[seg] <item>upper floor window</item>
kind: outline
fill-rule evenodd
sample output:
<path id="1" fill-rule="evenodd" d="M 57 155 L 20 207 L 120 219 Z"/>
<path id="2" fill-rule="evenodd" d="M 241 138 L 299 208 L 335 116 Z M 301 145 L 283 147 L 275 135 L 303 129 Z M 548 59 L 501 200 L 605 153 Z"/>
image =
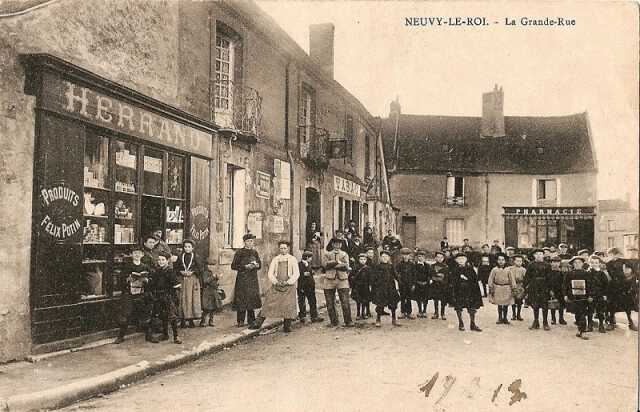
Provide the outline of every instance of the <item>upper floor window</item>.
<path id="1" fill-rule="evenodd" d="M 301 91 L 300 108 L 300 121 L 299 125 L 300 135 L 300 143 L 307 144 L 312 137 L 313 130 L 315 126 L 315 91 L 308 85 L 304 84 Z"/>
<path id="2" fill-rule="evenodd" d="M 449 175 L 446 182 L 446 201 L 447 205 L 452 206 L 464 206 L 464 181 L 463 177 L 459 176 L 455 176 Z"/>
<path id="3" fill-rule="evenodd" d="M 231 37 L 219 32 L 216 36 L 215 80 L 215 108 L 223 110 L 231 110 L 233 101 L 234 61 L 234 54 L 235 44 Z"/>
<path id="4" fill-rule="evenodd" d="M 557 185 L 555 179 L 538 179 L 537 184 L 537 200 L 557 200 Z"/>
<path id="5" fill-rule="evenodd" d="M 616 231 L 616 221 L 614 220 L 608 220 L 607 223 L 607 230 L 611 232 L 612 231 Z"/>

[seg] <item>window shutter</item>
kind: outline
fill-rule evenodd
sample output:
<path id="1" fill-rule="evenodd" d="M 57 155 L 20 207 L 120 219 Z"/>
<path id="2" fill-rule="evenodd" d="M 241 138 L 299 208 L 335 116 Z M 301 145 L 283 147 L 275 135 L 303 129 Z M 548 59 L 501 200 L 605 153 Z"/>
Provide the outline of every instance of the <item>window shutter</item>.
<path id="1" fill-rule="evenodd" d="M 239 248 L 243 247 L 243 242 L 242 238 L 246 231 L 245 197 L 246 189 L 246 173 L 245 169 L 236 169 L 233 174 L 233 195 L 234 199 L 233 222 L 233 239 L 232 246 L 234 248 Z"/>

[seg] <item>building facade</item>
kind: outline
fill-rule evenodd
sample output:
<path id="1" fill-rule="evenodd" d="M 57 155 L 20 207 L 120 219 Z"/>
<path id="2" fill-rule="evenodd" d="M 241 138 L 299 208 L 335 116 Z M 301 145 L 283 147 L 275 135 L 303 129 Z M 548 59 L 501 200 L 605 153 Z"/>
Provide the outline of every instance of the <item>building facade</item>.
<path id="1" fill-rule="evenodd" d="M 235 250 L 242 246 L 242 235 L 249 231 L 257 236 L 257 249 L 265 263 L 276 254 L 278 240 L 290 240 L 296 255 L 306 246 L 308 224 L 315 221 L 327 237 L 351 219 L 361 228 L 369 220 L 381 229 L 395 224 L 378 125 L 358 100 L 333 79 L 333 25 L 311 27 L 311 57 L 252 2 L 157 2 L 111 1 L 93 3 L 71 0 L 51 3 L 30 12 L 1 19 L 0 56 L 1 61 L 0 166 L 1 205 L 0 224 L 1 269 L 5 287 L 0 290 L 0 362 L 73 345 L 109 333 L 115 325 L 115 312 L 123 289 L 121 270 L 131 251 L 150 231 L 160 228 L 174 253 L 179 253 L 182 239 L 195 239 L 197 251 L 220 276 L 231 300 L 235 278 L 229 266 Z M 266 287 L 266 271 L 260 273 L 261 286 Z"/>
<path id="2" fill-rule="evenodd" d="M 399 102 L 392 102 L 389 118 L 383 119 L 383 135 L 393 202 L 401 211 L 398 223 L 404 244 L 433 250 L 440 247 L 440 241 L 446 236 L 450 245 L 461 245 L 467 237 L 474 248 L 497 240 L 503 245 L 525 249 L 566 242 L 574 248 L 594 248 L 594 223 L 597 207 L 596 179 L 597 167 L 586 113 L 565 116 L 543 117 L 504 116 L 502 110 L 502 90 L 497 88 L 483 96 L 483 117 L 435 116 L 401 114 Z"/>
<path id="3" fill-rule="evenodd" d="M 629 258 L 637 255 L 638 243 L 639 221 L 638 210 L 633 209 L 628 201 L 620 199 L 609 199 L 607 200 L 599 200 L 598 205 L 597 241 L 596 249 L 605 251 L 609 248 L 615 247 L 620 249 Z"/>

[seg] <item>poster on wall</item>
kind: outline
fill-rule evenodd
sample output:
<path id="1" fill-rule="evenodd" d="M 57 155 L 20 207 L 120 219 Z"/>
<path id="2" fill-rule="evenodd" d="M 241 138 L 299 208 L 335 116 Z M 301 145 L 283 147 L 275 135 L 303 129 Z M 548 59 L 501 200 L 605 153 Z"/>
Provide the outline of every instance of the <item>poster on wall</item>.
<path id="1" fill-rule="evenodd" d="M 284 225 L 284 217 L 282 216 L 273 216 L 273 221 L 271 233 L 284 233 L 285 230 Z"/>
<path id="2" fill-rule="evenodd" d="M 285 200 L 290 199 L 290 189 L 291 191 L 290 182 L 290 163 L 282 161 L 278 159 L 274 159 L 274 168 L 276 193 L 275 195 L 277 198 Z"/>
<path id="3" fill-rule="evenodd" d="M 271 198 L 270 197 L 271 183 L 271 176 L 268 174 L 257 170 L 256 185 L 256 197 L 267 199 Z"/>
<path id="4" fill-rule="evenodd" d="M 256 239 L 262 239 L 263 225 L 263 212 L 250 212 L 247 217 L 247 226 L 248 232 L 256 236 Z"/>

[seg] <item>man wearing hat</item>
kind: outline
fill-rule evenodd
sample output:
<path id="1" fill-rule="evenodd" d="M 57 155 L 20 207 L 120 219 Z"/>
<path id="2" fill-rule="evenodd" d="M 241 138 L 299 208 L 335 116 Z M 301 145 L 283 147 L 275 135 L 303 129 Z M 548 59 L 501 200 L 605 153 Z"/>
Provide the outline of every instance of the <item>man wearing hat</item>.
<path id="1" fill-rule="evenodd" d="M 245 316 L 247 324 L 253 324 L 255 321 L 255 310 L 262 307 L 257 270 L 261 268 L 261 261 L 257 251 L 254 249 L 255 243 L 255 236 L 250 233 L 243 235 L 244 247 L 236 251 L 231 266 L 231 270 L 237 271 L 234 290 L 234 298 L 232 304 L 232 309 L 237 311 L 237 326 L 241 327 L 245 325 Z"/>
<path id="2" fill-rule="evenodd" d="M 435 262 L 432 266 L 432 275 L 429 284 L 429 295 L 434 304 L 434 313 L 431 319 L 441 319 L 446 320 L 445 311 L 449 298 L 449 285 L 448 281 L 449 273 L 449 265 L 445 262 L 446 254 L 440 251 L 435 251 Z"/>
<path id="3" fill-rule="evenodd" d="M 551 330 L 548 324 L 548 303 L 550 299 L 550 267 L 548 263 L 544 261 L 544 250 L 536 248 L 533 252 L 534 261 L 529 264 L 526 270 L 523 284 L 527 303 L 532 307 L 534 315 L 534 320 L 530 329 L 540 329 L 539 318 L 540 310 L 542 310 L 543 320 L 543 329 L 547 331 Z"/>
<path id="4" fill-rule="evenodd" d="M 551 324 L 555 325 L 557 318 L 559 325 L 566 325 L 566 322 L 564 318 L 564 312 L 565 306 L 563 288 L 564 273 L 563 273 L 560 267 L 562 259 L 558 255 L 551 257 L 550 283 L 551 293 L 554 300 L 557 300 L 557 308 L 550 308 L 551 316 Z M 556 316 L 556 311 L 558 311 L 558 318 Z"/>
<path id="5" fill-rule="evenodd" d="M 565 243 L 560 243 L 558 246 L 559 251 L 558 252 L 558 256 L 563 260 L 567 260 L 571 259 L 572 256 L 569 254 L 568 249 L 568 245 Z"/>
<path id="6" fill-rule="evenodd" d="M 324 319 L 318 316 L 315 288 L 315 281 L 313 275 L 313 271 L 311 263 L 314 256 L 313 251 L 305 250 L 299 263 L 299 269 L 300 277 L 298 278 L 297 291 L 299 313 L 298 317 L 301 323 L 304 323 L 306 318 L 306 301 L 309 305 L 310 318 L 312 323 L 318 322 L 322 322 Z"/>
<path id="7" fill-rule="evenodd" d="M 468 265 L 467 256 L 463 253 L 459 253 L 455 255 L 455 267 L 451 270 L 449 279 L 451 286 L 451 300 L 450 305 L 454 307 L 458 318 L 460 331 L 464 331 L 465 327 L 462 318 L 462 311 L 467 308 L 470 318 L 470 330 L 480 332 L 482 330 L 476 325 L 475 316 L 477 309 L 483 306 L 478 280 L 476 273 L 472 266 Z"/>
<path id="8" fill-rule="evenodd" d="M 563 291 L 564 289 L 564 299 L 567 304 L 567 310 L 575 315 L 576 324 L 578 328 L 578 332 L 576 336 L 582 339 L 588 339 L 584 334 L 586 331 L 586 317 L 588 309 L 588 305 L 593 302 L 593 298 L 591 297 L 593 285 L 592 284 L 592 278 L 584 269 L 584 259 L 580 256 L 576 256 L 569 260 L 573 268 L 565 276 Z"/>
<path id="9" fill-rule="evenodd" d="M 412 315 L 412 304 L 413 292 L 415 289 L 415 267 L 413 263 L 410 259 L 411 257 L 411 250 L 405 247 L 400 249 L 401 259 L 400 263 L 397 266 L 396 271 L 398 278 L 398 285 L 401 302 L 401 314 L 400 319 L 416 319 Z"/>
<path id="10" fill-rule="evenodd" d="M 328 247 L 329 251 L 325 253 L 324 260 L 323 288 L 327 307 L 327 312 L 331 322 L 326 326 L 331 327 L 338 327 L 338 318 L 336 310 L 336 294 L 337 292 L 341 306 L 345 328 L 353 326 L 351 315 L 349 289 L 348 273 L 350 269 L 349 262 L 349 257 L 345 251 L 340 248 L 341 242 L 339 238 L 334 238 L 329 242 Z"/>

